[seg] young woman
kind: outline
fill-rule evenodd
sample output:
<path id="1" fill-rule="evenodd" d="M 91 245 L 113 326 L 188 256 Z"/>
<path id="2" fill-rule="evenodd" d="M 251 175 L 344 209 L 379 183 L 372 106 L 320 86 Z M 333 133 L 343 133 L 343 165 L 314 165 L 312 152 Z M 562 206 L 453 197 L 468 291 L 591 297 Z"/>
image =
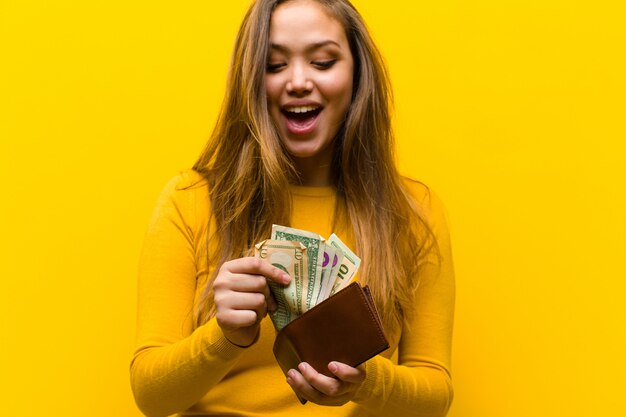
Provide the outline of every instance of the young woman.
<path id="1" fill-rule="evenodd" d="M 450 359 L 454 298 L 454 278 L 448 234 L 442 206 L 423 184 L 400 177 L 395 168 L 389 110 L 390 89 L 383 62 L 358 13 L 347 0 L 259 0 L 253 3 L 244 19 L 236 41 L 223 108 L 211 139 L 193 168 L 174 178 L 162 192 L 148 231 L 140 265 L 138 319 L 138 346 L 131 365 L 132 388 L 139 408 L 148 416 L 185 415 L 310 416 L 444 416 L 451 404 Z M 325 377 L 304 362 L 284 376 L 271 352 L 275 331 L 266 313 L 277 307 L 267 283 L 287 284 L 291 278 L 279 269 L 250 256 L 254 244 L 268 238 L 274 223 L 311 231 L 327 237 L 335 231 L 362 259 L 358 280 L 372 290 L 392 348 L 355 368 L 335 361 L 327 365 L 335 378 Z M 294 393 L 310 401 L 302 406 Z"/>

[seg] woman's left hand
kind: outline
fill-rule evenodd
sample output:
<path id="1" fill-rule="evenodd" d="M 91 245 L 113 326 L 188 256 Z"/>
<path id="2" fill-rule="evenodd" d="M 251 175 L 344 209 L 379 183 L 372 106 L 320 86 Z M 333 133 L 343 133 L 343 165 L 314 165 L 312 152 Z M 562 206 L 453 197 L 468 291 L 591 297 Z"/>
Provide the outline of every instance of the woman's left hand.
<path id="1" fill-rule="evenodd" d="M 318 372 L 305 362 L 299 364 L 298 370 L 292 369 L 288 372 L 287 381 L 298 396 L 316 404 L 330 406 L 339 406 L 344 404 L 353 399 L 360 385 L 365 379 L 366 375 L 364 365 L 354 368 L 339 362 L 330 362 L 328 368 L 338 379 L 328 377 Z"/>

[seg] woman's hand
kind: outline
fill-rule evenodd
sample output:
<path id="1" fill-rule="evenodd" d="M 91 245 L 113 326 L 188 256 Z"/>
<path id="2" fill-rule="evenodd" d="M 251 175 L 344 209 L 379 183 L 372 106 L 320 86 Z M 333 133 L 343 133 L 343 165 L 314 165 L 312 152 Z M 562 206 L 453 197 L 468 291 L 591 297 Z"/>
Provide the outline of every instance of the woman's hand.
<path id="1" fill-rule="evenodd" d="M 320 405 L 333 406 L 339 406 L 344 404 L 353 399 L 357 390 L 365 379 L 366 375 L 364 365 L 354 368 L 339 362 L 330 362 L 328 368 L 338 379 L 331 378 L 319 373 L 308 364 L 304 362 L 299 364 L 298 370 L 292 369 L 288 372 L 287 381 L 294 391 L 298 396 L 312 402 Z"/>
<path id="2" fill-rule="evenodd" d="M 267 283 L 268 279 L 282 285 L 287 285 L 291 279 L 287 273 L 258 258 L 248 257 L 225 262 L 221 267 L 213 283 L 214 298 L 217 322 L 227 339 L 234 344 L 243 347 L 247 347 L 255 341 L 258 334 L 261 320 L 266 316 L 267 312 L 275 310 L 277 306 Z"/>

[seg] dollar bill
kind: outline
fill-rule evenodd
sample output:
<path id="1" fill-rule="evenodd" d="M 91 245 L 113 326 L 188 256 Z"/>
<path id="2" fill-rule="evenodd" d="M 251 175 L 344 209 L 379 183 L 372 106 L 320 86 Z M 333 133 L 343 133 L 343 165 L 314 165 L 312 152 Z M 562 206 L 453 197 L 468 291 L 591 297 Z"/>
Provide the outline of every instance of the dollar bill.
<path id="1" fill-rule="evenodd" d="M 321 281 L 323 254 L 322 238 L 317 234 L 311 232 L 278 225 L 272 225 L 272 240 L 284 240 L 300 242 L 306 247 L 308 256 L 308 273 L 305 278 L 303 291 L 300 295 L 301 304 L 300 311 L 304 312 L 311 308 L 317 300 L 317 296 L 321 287 Z"/>
<path id="2" fill-rule="evenodd" d="M 332 266 L 332 262 L 331 258 L 336 250 L 332 246 L 328 245 L 324 242 L 322 244 L 323 248 L 322 271 L 320 281 L 319 289 L 318 293 L 313 295 L 313 304 L 317 304 L 320 300 L 319 298 L 322 293 L 326 283 L 329 279 Z"/>
<path id="3" fill-rule="evenodd" d="M 295 241 L 286 241 L 266 240 L 255 245 L 255 256 L 268 261 L 272 265 L 284 271 L 290 275 L 292 279 L 288 286 L 284 286 L 268 280 L 268 284 L 270 288 L 278 306 L 276 311 L 270 312 L 270 316 L 274 324 L 275 328 L 279 331 L 296 317 L 302 313 L 298 292 L 302 293 L 304 280 L 304 276 L 307 270 L 307 258 L 306 253 L 307 249 L 302 243 Z"/>
<path id="4" fill-rule="evenodd" d="M 324 282 L 322 290 L 320 291 L 320 295 L 318 299 L 318 303 L 326 299 L 330 296 L 340 268 L 344 257 L 343 253 L 335 248 L 335 255 L 332 261 L 332 267 L 329 279 Z M 333 247 L 332 245 L 328 244 L 329 247 Z"/>
<path id="5" fill-rule="evenodd" d="M 338 254 L 342 255 L 336 248 L 329 244 L 324 244 L 324 253 L 322 277 L 322 281 L 320 285 L 320 290 L 317 296 L 315 304 L 318 304 L 329 296 L 338 268 Z"/>
<path id="6" fill-rule="evenodd" d="M 349 284 L 356 273 L 362 260 L 355 254 L 333 233 L 330 237 L 327 242 L 341 252 L 343 256 L 337 275 L 330 293 L 332 295 L 344 288 Z"/>

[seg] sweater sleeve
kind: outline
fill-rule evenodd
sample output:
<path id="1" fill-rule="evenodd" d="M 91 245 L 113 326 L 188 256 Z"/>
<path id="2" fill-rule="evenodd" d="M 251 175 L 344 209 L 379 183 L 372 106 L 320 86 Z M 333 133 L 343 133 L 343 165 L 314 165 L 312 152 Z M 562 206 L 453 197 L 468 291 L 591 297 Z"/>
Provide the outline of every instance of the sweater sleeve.
<path id="1" fill-rule="evenodd" d="M 165 416 L 185 410 L 201 399 L 206 393 L 222 379 L 235 363 L 243 350 L 227 341 L 214 319 L 193 331 L 193 309 L 197 278 L 196 249 L 202 240 L 196 220 L 198 190 L 188 186 L 190 174 L 184 173 L 169 182 L 161 194 L 148 229 L 139 265 L 137 331 L 137 347 L 130 366 L 131 384 L 137 405 L 146 416 Z"/>
<path id="2" fill-rule="evenodd" d="M 419 284 L 414 305 L 414 311 L 406 315 L 398 348 L 398 365 L 380 355 L 366 362 L 366 379 L 357 393 L 354 401 L 376 416 L 398 416 L 440 417 L 446 415 L 453 398 L 450 371 L 452 333 L 454 309 L 455 283 L 449 234 L 444 209 L 439 200 L 431 192 L 427 192 L 424 203 L 427 220 L 436 239 L 440 257 L 428 256 L 419 268 Z"/>

